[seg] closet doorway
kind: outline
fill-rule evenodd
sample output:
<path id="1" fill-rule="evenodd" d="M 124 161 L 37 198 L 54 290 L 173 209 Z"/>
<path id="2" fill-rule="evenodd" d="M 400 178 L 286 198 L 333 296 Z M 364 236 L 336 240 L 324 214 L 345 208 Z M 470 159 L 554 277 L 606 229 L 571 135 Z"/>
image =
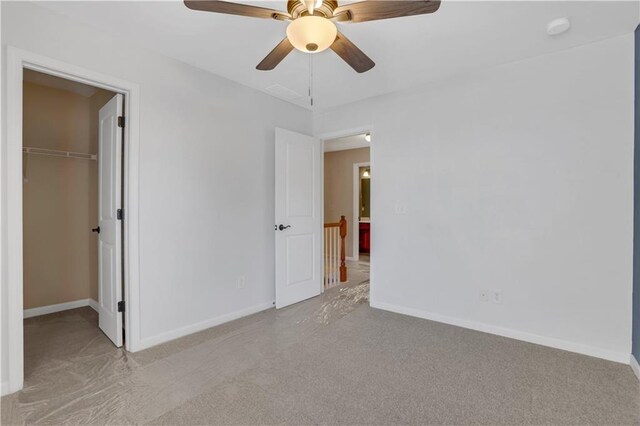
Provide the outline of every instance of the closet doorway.
<path id="1" fill-rule="evenodd" d="M 120 347 L 124 344 L 123 231 L 122 227 L 124 96 L 111 91 L 32 70 L 25 69 L 23 73 L 23 165 L 23 288 L 25 373 L 47 363 L 50 353 L 59 353 L 64 348 L 85 345 L 90 342 Z"/>

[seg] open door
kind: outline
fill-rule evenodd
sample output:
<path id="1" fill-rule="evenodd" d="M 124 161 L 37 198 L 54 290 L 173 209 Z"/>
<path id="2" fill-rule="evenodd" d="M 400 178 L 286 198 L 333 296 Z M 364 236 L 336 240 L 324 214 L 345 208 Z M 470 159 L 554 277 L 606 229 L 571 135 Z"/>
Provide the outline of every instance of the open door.
<path id="1" fill-rule="evenodd" d="M 99 327 L 112 341 L 118 347 L 123 346 L 123 316 L 118 307 L 118 302 L 122 301 L 122 222 L 121 218 L 122 188 L 122 130 L 119 126 L 118 119 L 123 113 L 123 95 L 117 93 L 99 112 L 99 142 L 98 153 L 99 175 L 99 282 Z"/>
<path id="2" fill-rule="evenodd" d="M 276 267 L 276 308 L 281 308 L 320 294 L 322 286 L 322 183 L 322 156 L 321 141 L 312 137 L 281 129 L 276 129 L 275 148 L 275 171 Z"/>

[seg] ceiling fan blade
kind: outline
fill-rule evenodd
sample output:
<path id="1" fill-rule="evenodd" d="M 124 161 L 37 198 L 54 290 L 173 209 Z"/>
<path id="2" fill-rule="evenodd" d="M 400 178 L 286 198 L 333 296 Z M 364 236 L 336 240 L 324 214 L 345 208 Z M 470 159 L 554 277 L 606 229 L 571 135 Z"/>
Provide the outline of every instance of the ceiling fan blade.
<path id="1" fill-rule="evenodd" d="M 184 3 L 187 8 L 194 10 L 244 16 L 269 19 L 287 20 L 292 18 L 288 13 L 266 8 L 247 5 L 218 0 L 184 0 Z"/>
<path id="2" fill-rule="evenodd" d="M 440 0 L 368 0 L 338 7 L 334 11 L 334 15 L 338 20 L 341 15 L 347 14 L 350 19 L 343 19 L 352 22 L 362 22 L 385 19 L 433 13 L 439 9 L 440 5 Z"/>
<path id="3" fill-rule="evenodd" d="M 355 70 L 359 73 L 366 72 L 375 66 L 375 63 L 353 43 L 341 33 L 339 31 L 334 42 L 331 46 L 331 49 L 337 54 Z"/>
<path id="4" fill-rule="evenodd" d="M 293 50 L 293 46 L 287 38 L 285 38 L 257 65 L 256 69 L 263 71 L 272 70 Z"/>

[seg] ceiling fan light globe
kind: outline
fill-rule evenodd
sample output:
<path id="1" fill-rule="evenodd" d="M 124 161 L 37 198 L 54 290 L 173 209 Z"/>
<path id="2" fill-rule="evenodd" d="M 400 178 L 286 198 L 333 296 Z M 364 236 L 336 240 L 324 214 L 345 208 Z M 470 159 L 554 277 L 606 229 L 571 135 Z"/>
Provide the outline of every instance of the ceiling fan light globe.
<path id="1" fill-rule="evenodd" d="M 337 35 L 337 29 L 334 23 L 324 17 L 316 16 L 303 16 L 291 22 L 286 31 L 288 39 L 295 48 L 306 53 L 318 53 L 325 50 L 331 46 L 335 40 Z"/>

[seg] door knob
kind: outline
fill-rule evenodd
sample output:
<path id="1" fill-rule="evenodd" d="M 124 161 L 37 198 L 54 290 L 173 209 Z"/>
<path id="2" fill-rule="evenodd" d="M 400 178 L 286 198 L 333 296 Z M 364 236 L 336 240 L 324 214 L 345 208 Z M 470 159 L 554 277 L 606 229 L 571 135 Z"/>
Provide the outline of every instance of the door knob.
<path id="1" fill-rule="evenodd" d="M 90 229 L 92 230 L 90 231 L 95 232 L 99 234 L 100 232 L 100 228 L 99 226 L 95 228 Z"/>
<path id="2" fill-rule="evenodd" d="M 286 229 L 291 227 L 291 225 L 287 225 L 285 226 L 281 224 L 278 227 L 279 230 L 282 231 Z"/>

